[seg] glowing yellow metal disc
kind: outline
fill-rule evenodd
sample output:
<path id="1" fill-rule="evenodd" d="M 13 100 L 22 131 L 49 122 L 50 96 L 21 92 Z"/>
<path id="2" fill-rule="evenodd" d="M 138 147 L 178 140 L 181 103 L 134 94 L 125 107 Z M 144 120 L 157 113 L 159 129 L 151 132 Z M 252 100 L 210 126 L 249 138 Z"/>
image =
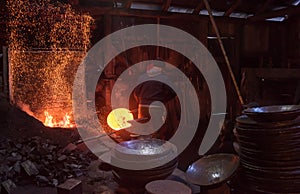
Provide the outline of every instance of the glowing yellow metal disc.
<path id="1" fill-rule="evenodd" d="M 115 130 L 118 130 L 130 127 L 132 125 L 126 121 L 133 120 L 133 116 L 131 112 L 128 109 L 124 108 L 118 108 L 113 110 L 109 113 L 109 114 L 107 118 L 107 122 L 110 127 Z"/>

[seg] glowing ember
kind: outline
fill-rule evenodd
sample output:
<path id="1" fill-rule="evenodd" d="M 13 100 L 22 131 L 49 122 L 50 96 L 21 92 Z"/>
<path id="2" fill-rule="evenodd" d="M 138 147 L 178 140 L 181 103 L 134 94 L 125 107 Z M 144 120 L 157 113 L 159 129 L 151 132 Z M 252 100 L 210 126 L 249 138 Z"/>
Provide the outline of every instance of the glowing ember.
<path id="1" fill-rule="evenodd" d="M 44 125 L 50 127 L 56 127 L 69 128 L 73 128 L 75 125 L 71 123 L 70 118 L 71 120 L 71 115 L 70 117 L 69 113 L 66 113 L 61 121 L 57 122 L 54 117 L 51 114 L 50 115 L 48 111 L 44 111 L 45 117 Z"/>
<path id="2" fill-rule="evenodd" d="M 133 120 L 133 116 L 131 112 L 128 109 L 124 108 L 117 108 L 110 112 L 107 118 L 107 122 L 110 127 L 115 130 L 118 130 L 130 127 L 132 125 L 126 121 Z"/>

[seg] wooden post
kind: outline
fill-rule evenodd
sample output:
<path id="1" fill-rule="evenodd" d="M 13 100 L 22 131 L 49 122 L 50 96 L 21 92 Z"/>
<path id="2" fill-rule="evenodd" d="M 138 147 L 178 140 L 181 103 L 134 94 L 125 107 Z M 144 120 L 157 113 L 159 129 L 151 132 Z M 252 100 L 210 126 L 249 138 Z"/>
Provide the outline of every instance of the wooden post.
<path id="1" fill-rule="evenodd" d="M 165 11 L 163 12 L 168 11 L 169 7 L 170 7 L 171 3 L 172 0 L 165 0 L 162 7 L 162 11 Z"/>
<path id="2" fill-rule="evenodd" d="M 241 4 L 242 0 L 237 0 L 224 14 L 223 16 L 229 17 L 231 13 L 233 13 L 240 4 Z"/>
<path id="3" fill-rule="evenodd" d="M 5 95 L 8 95 L 8 90 L 9 92 L 8 87 L 8 48 L 7 46 L 3 46 L 3 84 L 4 88 L 3 86 L 3 91 Z"/>
<path id="4" fill-rule="evenodd" d="M 213 27 L 217 36 L 218 41 L 222 52 L 224 56 L 226 64 L 230 74 L 232 80 L 238 96 L 240 102 L 243 106 L 244 102 L 242 96 L 241 96 L 239 88 L 236 82 L 235 76 L 234 75 L 228 58 L 224 47 L 221 39 L 220 34 L 214 19 L 212 13 L 212 11 L 208 2 L 208 0 L 204 0 L 205 5 L 207 10 L 208 10 L 209 16 L 210 19 Z"/>

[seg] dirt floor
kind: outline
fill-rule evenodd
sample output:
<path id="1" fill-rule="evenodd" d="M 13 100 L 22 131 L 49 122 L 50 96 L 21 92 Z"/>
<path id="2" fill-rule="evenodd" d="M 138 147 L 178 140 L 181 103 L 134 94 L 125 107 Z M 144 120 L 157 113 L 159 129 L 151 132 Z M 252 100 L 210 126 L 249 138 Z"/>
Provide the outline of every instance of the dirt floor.
<path id="1" fill-rule="evenodd" d="M 126 194 L 131 194 L 135 193 L 125 188 L 121 187 L 116 183 L 113 175 L 110 166 L 97 159 L 87 148 L 83 143 L 75 144 L 81 139 L 76 129 L 72 129 L 50 128 L 46 127 L 39 121 L 13 106 L 9 103 L 5 95 L 1 94 L 0 103 L 0 169 L 1 187 L 2 191 L 7 190 L 13 194 L 57 194 L 57 187 L 70 177 L 82 181 L 82 189 L 84 194 L 111 194 L 115 193 Z M 34 174 L 34 169 L 30 168 L 28 173 L 22 164 L 29 161 L 40 171 Z M 10 180 L 15 186 L 5 186 Z M 69 152 L 64 154 L 64 149 L 73 149 Z M 194 187 L 195 191 L 199 190 L 199 187 Z M 172 178 L 178 179 L 173 174 Z M 177 169 L 176 173 L 182 172 Z M 45 172 L 44 169 L 50 169 Z M 73 172 L 71 167 L 69 166 L 73 166 Z"/>
<path id="2" fill-rule="evenodd" d="M 2 94 L 0 94 L 0 150 L 3 150 L 0 154 L 0 173 L 1 183 L 5 182 L 9 178 L 16 186 L 12 193 L 15 194 L 56 194 L 57 190 L 56 186 L 60 184 L 60 182 L 68 178 L 75 178 L 82 181 L 83 194 L 102 194 L 117 193 L 118 185 L 113 179 L 112 171 L 104 171 L 99 169 L 101 163 L 87 148 L 83 143 L 79 144 L 73 143 L 80 139 L 79 135 L 76 129 L 69 129 L 51 128 L 45 127 L 42 123 L 16 108 L 10 105 L 7 98 Z M 50 184 L 51 180 L 47 177 L 49 180 L 46 184 L 42 184 L 44 176 L 38 176 L 42 173 L 40 169 L 40 173 L 34 178 L 22 172 L 15 171 L 11 174 L 11 167 L 18 169 L 24 160 L 31 157 L 22 155 L 22 151 L 29 145 L 31 146 L 36 141 L 42 145 L 52 146 L 56 149 L 46 156 L 51 157 L 50 165 L 53 164 L 53 168 L 49 167 L 49 169 L 54 169 L 55 171 L 59 171 L 57 161 L 61 155 L 74 158 L 73 161 L 69 159 L 64 160 L 64 164 L 69 164 L 76 166 L 74 163 L 85 163 L 77 168 L 77 175 L 72 177 L 72 173 L 66 171 L 64 179 L 59 180 L 54 178 L 56 184 Z M 76 150 L 66 154 L 60 154 L 61 149 L 65 148 L 68 144 L 75 145 Z M 77 162 L 79 155 L 84 161 Z M 38 166 L 38 159 L 37 162 L 32 162 Z M 2 184 L 2 191 L 6 190 L 5 189 Z M 37 177 L 42 178 L 42 180 L 37 180 Z M 39 148 L 39 146 L 35 144 L 35 148 Z M 65 170 L 63 166 L 61 171 Z M 40 155 L 39 151 L 36 155 Z M 20 152 L 21 157 L 18 158 Z M 41 154 L 41 161 L 43 159 Z"/>
<path id="3" fill-rule="evenodd" d="M 57 194 L 57 187 L 69 178 L 74 178 L 82 182 L 82 189 L 84 194 L 111 194 L 115 193 L 126 194 L 134 194 L 136 193 L 118 185 L 115 180 L 109 165 L 107 165 L 94 156 L 83 143 L 77 143 L 80 137 L 76 129 L 70 129 L 52 128 L 46 127 L 39 121 L 11 105 L 5 95 L 0 94 L 0 175 L 1 189 L 6 191 L 5 184 L 9 179 L 17 186 L 12 189 L 11 194 Z M 185 173 L 177 168 L 169 179 L 185 183 L 192 189 L 193 193 L 200 193 L 200 187 L 190 184 L 185 181 Z M 229 194 L 229 188 L 225 186 L 209 193 L 214 194 L 220 193 Z M 36 165 L 38 172 L 31 168 L 24 167 L 23 162 Z"/>

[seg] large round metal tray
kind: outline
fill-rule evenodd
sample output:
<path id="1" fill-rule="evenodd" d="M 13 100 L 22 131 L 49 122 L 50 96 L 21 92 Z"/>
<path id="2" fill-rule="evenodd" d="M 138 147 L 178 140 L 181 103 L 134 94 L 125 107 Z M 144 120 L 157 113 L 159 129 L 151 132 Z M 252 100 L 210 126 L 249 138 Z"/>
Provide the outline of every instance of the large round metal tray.
<path id="1" fill-rule="evenodd" d="M 233 154 L 212 154 L 214 155 L 205 156 L 201 158 L 195 162 L 191 165 L 189 167 L 186 173 L 188 181 L 194 184 L 202 186 L 208 186 L 224 182 L 225 181 L 235 172 L 239 165 L 239 157 Z"/>

